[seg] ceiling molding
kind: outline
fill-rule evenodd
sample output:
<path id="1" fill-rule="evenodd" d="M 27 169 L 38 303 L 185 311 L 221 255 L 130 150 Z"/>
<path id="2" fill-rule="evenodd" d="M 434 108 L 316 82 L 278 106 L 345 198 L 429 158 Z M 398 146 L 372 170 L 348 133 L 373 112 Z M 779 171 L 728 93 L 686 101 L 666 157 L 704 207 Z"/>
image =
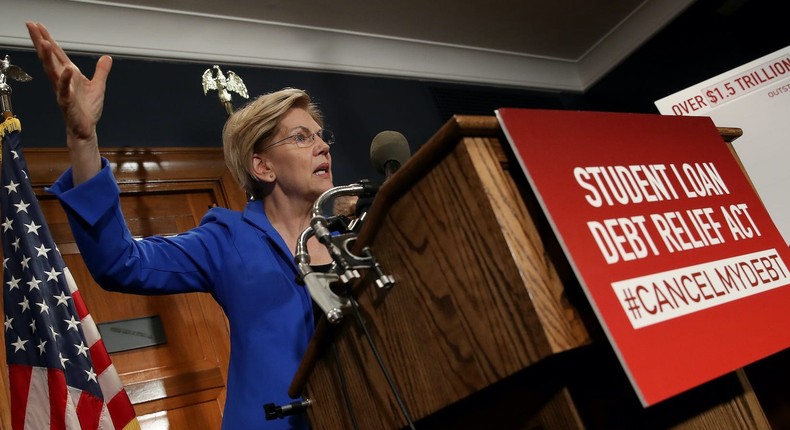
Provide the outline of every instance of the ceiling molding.
<path id="1" fill-rule="evenodd" d="M 666 0 L 664 1 L 646 1 L 637 9 L 622 21 L 606 35 L 578 61 L 578 70 L 581 86 L 586 89 L 590 87 L 627 57 L 693 3 L 696 0 Z"/>
<path id="2" fill-rule="evenodd" d="M 582 92 L 694 0 L 647 1 L 578 61 L 556 59 L 370 35 L 284 25 L 276 23 L 148 9 L 134 8 L 118 5 L 51 0 L 16 1 L 3 7 L 4 22 L 17 24 L 0 27 L 0 46 L 32 47 L 24 25 L 27 20 L 43 22 L 66 50 L 116 55 L 226 64 L 239 64 L 390 76 L 557 91 Z"/>

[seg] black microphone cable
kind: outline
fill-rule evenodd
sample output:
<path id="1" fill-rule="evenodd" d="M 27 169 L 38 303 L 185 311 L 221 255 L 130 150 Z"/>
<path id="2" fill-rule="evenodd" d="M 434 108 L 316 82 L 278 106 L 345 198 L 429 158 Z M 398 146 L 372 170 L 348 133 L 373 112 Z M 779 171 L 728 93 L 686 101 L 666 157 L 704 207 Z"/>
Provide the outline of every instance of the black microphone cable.
<path id="1" fill-rule="evenodd" d="M 332 351 L 335 362 L 335 367 L 339 380 L 344 401 L 345 401 L 347 411 L 349 414 L 354 430 L 360 430 L 359 424 L 352 404 L 348 387 L 348 381 L 347 381 L 340 362 L 340 358 L 336 343 L 332 340 L 331 345 Z"/>

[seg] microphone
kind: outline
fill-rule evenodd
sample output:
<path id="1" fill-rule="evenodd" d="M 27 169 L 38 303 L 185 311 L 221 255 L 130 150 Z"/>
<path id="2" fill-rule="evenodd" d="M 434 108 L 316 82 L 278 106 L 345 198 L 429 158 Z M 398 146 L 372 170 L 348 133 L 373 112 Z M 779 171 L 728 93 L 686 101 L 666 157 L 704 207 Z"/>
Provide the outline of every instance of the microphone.
<path id="1" fill-rule="evenodd" d="M 382 131 L 373 138 L 370 149 L 371 162 L 376 171 L 385 176 L 385 181 L 390 178 L 411 155 L 410 148 L 406 139 L 401 133 L 394 131 Z M 378 188 L 377 184 L 373 186 L 374 190 L 366 195 L 360 196 L 356 204 L 356 214 L 358 220 L 364 220 L 367 211 L 371 205 Z M 354 227 L 360 224 L 355 222 Z"/>
<path id="2" fill-rule="evenodd" d="M 382 131 L 375 136 L 372 141 L 370 151 L 371 161 L 375 169 L 381 174 L 385 175 L 385 180 L 392 176 L 411 155 L 410 147 L 406 139 L 401 133 L 394 131 Z"/>

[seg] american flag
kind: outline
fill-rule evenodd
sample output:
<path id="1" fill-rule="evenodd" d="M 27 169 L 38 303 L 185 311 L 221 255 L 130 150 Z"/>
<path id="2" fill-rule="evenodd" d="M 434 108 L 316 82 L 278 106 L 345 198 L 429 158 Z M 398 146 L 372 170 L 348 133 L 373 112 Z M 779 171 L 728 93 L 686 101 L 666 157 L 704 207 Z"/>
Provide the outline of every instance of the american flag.
<path id="1" fill-rule="evenodd" d="M 52 238 L 30 183 L 20 141 L 21 126 L 17 118 L 9 118 L 0 125 L 2 140 L 2 185 L 0 189 L 3 254 L 3 295 L 5 346 L 9 372 L 12 430 L 33 429 L 140 429 L 134 410 L 77 287 Z"/>

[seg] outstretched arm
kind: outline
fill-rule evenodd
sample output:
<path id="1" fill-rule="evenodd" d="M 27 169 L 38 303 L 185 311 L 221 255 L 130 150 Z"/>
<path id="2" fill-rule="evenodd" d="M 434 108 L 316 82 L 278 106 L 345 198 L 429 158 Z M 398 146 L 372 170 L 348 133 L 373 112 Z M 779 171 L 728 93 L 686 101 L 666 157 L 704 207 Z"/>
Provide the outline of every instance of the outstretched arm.
<path id="1" fill-rule="evenodd" d="M 102 56 L 97 63 L 93 79 L 89 79 L 82 74 L 42 24 L 29 22 L 26 25 L 40 60 L 56 94 L 57 101 L 62 111 L 66 125 L 67 144 L 71 161 L 74 186 L 80 184 L 98 173 L 101 165 L 96 132 L 96 126 L 102 114 L 106 81 L 112 65 L 112 59 L 108 56 Z"/>

